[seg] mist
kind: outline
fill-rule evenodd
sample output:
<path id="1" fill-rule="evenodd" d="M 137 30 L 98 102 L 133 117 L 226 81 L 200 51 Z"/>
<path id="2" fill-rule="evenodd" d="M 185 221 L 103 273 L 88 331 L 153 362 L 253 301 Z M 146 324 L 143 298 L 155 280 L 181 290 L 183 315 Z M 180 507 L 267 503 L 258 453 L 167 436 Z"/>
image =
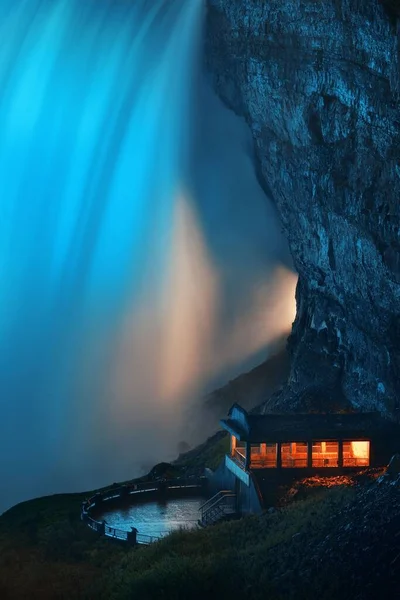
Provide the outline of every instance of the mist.
<path id="1" fill-rule="evenodd" d="M 3 0 L 0 7 L 0 306 L 0 512 L 15 503 L 39 495 L 89 489 L 137 476 L 159 461 L 173 459 L 188 427 L 188 408 L 216 386 L 263 361 L 289 328 L 294 317 L 296 277 L 273 205 L 262 190 L 256 178 L 251 134 L 244 121 L 227 109 L 215 95 L 202 68 L 203 1 L 137 0 L 132 3 L 108 0 Z"/>

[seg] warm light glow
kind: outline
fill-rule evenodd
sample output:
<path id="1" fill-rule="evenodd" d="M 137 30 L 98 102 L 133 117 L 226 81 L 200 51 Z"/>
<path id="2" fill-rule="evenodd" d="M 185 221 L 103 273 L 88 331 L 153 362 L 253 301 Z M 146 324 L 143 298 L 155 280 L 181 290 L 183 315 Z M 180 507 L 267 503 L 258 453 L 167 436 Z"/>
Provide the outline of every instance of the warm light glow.
<path id="1" fill-rule="evenodd" d="M 205 382 L 219 372 L 237 364 L 261 350 L 289 331 L 295 316 L 295 289 L 298 276 L 284 267 L 278 267 L 271 275 L 270 281 L 261 282 L 248 299 L 247 309 L 228 331 L 219 330 L 220 312 L 223 308 L 220 275 L 209 250 L 194 203 L 187 193 L 181 193 L 177 201 L 167 284 L 164 290 L 166 323 L 165 329 L 166 347 L 162 376 L 164 394 L 171 398 L 191 394 L 201 382 Z"/>
<path id="2" fill-rule="evenodd" d="M 362 466 L 369 466 L 370 446 L 370 441 L 343 441 L 343 466 L 347 467 Z"/>
<path id="3" fill-rule="evenodd" d="M 369 457 L 369 441 L 353 441 L 355 442 L 351 442 L 351 448 L 354 458 L 359 458 L 368 459 Z"/>
<path id="4" fill-rule="evenodd" d="M 231 328 L 222 331 L 219 327 L 222 297 L 219 272 L 210 253 L 195 204 L 186 191 L 177 194 L 172 221 L 171 239 L 164 251 L 165 262 L 162 277 L 156 272 L 144 286 L 140 299 L 133 300 L 131 310 L 123 322 L 119 333 L 112 342 L 110 387 L 106 394 L 112 408 L 108 416 L 110 425 L 121 433 L 139 427 L 144 430 L 150 428 L 156 414 L 173 440 L 185 434 L 183 406 L 187 406 L 188 400 L 199 398 L 205 392 L 204 387 L 216 374 L 238 364 L 288 331 L 294 317 L 295 305 L 294 295 L 297 276 L 282 267 L 276 270 L 271 281 L 255 291 L 254 296 L 249 298 L 248 307 L 242 319 L 232 324 Z M 161 252 L 156 243 L 148 250 L 158 257 Z M 97 347 L 111 346 L 103 340 L 96 343 Z"/>
<path id="5" fill-rule="evenodd" d="M 181 194 L 176 202 L 173 233 L 166 284 L 163 291 L 163 325 L 162 332 L 163 338 L 162 357 L 159 376 L 163 396 L 169 399 L 176 399 L 194 390 L 205 373 L 212 368 L 211 353 L 215 331 L 219 301 L 218 277 L 209 254 L 194 206 L 186 195 Z"/>
<path id="6" fill-rule="evenodd" d="M 314 442 L 312 448 L 312 467 L 338 467 L 339 449 L 339 445 L 337 441 L 323 441 L 321 442 Z"/>
<path id="7" fill-rule="evenodd" d="M 294 442 L 290 443 L 282 443 L 281 450 L 281 456 L 282 454 L 281 463 L 283 468 L 303 468 L 307 467 L 308 461 L 308 446 L 306 442 Z"/>
<path id="8" fill-rule="evenodd" d="M 255 469 L 260 468 L 277 468 L 277 443 L 262 443 L 260 444 L 251 444 L 251 457 L 250 464 L 251 468 Z"/>
<path id="9" fill-rule="evenodd" d="M 166 266 L 161 284 L 157 281 L 143 294 L 143 298 L 124 323 L 121 333 L 121 350 L 115 354 L 117 371 L 114 381 L 117 396 L 123 391 L 125 409 L 121 413 L 122 420 L 132 398 L 138 396 L 153 404 L 155 409 L 160 399 L 165 406 L 175 407 L 182 400 L 202 394 L 201 386 L 221 371 L 238 364 L 289 331 L 295 312 L 295 290 L 297 275 L 281 267 L 276 270 L 269 281 L 259 287 L 249 299 L 247 312 L 227 331 L 218 330 L 221 307 L 221 294 L 219 273 L 210 254 L 195 206 L 188 194 L 181 192 L 176 201 L 174 212 L 170 249 L 166 257 Z M 120 402 L 114 400 L 113 405 L 115 413 Z"/>
<path id="10" fill-rule="evenodd" d="M 232 435 L 231 438 L 231 451 L 232 455 L 233 455 L 236 449 L 237 444 L 237 440 L 235 436 Z"/>
<path id="11" fill-rule="evenodd" d="M 188 427 L 193 425 L 199 442 L 208 434 L 196 419 L 192 421 L 184 413 L 190 403 L 202 406 L 201 397 L 267 358 L 274 344 L 289 332 L 295 312 L 294 290 L 298 276 L 276 264 L 291 264 L 274 210 L 258 184 L 254 169 L 250 128 L 224 106 L 207 113 L 198 93 L 209 84 L 202 73 L 201 44 L 205 3 L 200 0 L 121 1 L 39 0 L 21 2 L 0 1 L 0 165 L 0 310 L 0 324 L 2 396 L 8 406 L 0 421 L 0 436 L 5 450 L 0 455 L 0 468 L 7 482 L 17 472 L 31 473 L 14 484 L 22 496 L 97 487 L 111 480 L 126 480 L 159 461 L 174 459 L 179 441 L 197 442 Z M 233 119 L 228 135 L 217 127 L 224 119 Z"/>
<path id="12" fill-rule="evenodd" d="M 138 312 L 151 322 L 129 324 L 126 332 L 136 336 L 133 344 L 125 340 L 125 313 L 135 311 L 151 270 L 154 234 L 168 248 L 177 182 L 188 172 L 186 155 L 193 139 L 192 96 L 200 62 L 204 2 L 135 0 L 131 2 L 66 0 L 0 1 L 0 292 L 0 372 L 2 399 L 0 471 L 4 480 L 18 479 L 0 492 L 0 514 L 7 503 L 55 492 L 90 489 L 139 475 L 142 459 L 151 464 L 163 460 L 167 425 L 152 382 L 158 383 L 157 350 L 157 316 L 146 306 Z M 152 349 L 145 336 L 147 323 L 154 334 Z M 114 382 L 113 375 L 120 370 L 126 379 Z M 172 435 L 169 447 L 174 449 L 180 440 Z M 23 471 L 26 477 L 13 477 Z"/>
<path id="13" fill-rule="evenodd" d="M 216 372 L 219 368 L 237 364 L 242 361 L 244 357 L 257 353 L 271 343 L 279 339 L 285 334 L 289 334 L 296 313 L 295 292 L 298 275 L 281 266 L 273 270 L 269 281 L 262 282 L 249 298 L 248 303 L 248 310 L 236 324 L 230 333 L 229 337 L 221 340 L 215 354 L 214 362 Z"/>

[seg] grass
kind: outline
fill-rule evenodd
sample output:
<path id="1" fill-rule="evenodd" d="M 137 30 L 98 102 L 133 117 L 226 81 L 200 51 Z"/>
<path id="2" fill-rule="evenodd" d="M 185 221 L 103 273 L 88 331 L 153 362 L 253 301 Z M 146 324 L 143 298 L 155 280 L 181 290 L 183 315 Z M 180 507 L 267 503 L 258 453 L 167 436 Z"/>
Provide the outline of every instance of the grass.
<path id="1" fill-rule="evenodd" d="M 131 552 L 126 555 L 116 569 L 112 569 L 105 597 L 121 600 L 138 597 L 149 599 L 194 600 L 210 597 L 219 598 L 251 594 L 251 598 L 256 600 L 267 597 L 271 600 L 289 597 L 288 590 L 282 595 L 284 587 L 279 579 L 302 565 L 304 556 L 300 549 L 305 537 L 309 544 L 318 539 L 329 518 L 350 501 L 354 491 L 347 488 L 326 490 L 308 499 L 271 514 L 249 517 L 233 522 L 226 523 L 193 533 L 179 532 L 173 534 L 159 543 L 140 552 Z M 318 598 L 327 598 L 323 590 L 327 582 L 323 580 L 318 594 Z"/>
<path id="2" fill-rule="evenodd" d="M 179 457 L 175 464 L 186 469 L 200 469 L 204 470 L 205 467 L 215 470 L 229 450 L 229 436 L 226 432 L 220 431 L 211 437 L 205 442 L 192 450 Z"/>
<path id="3" fill-rule="evenodd" d="M 79 518 L 81 502 L 92 493 L 56 495 L 18 504 L 0 517 L 0 596 L 2 600 L 36 599 L 95 600 L 198 600 L 208 598 L 244 597 L 248 600 L 330 600 L 338 598 L 345 600 L 350 597 L 343 594 L 341 575 L 329 561 L 320 561 L 318 548 L 336 526 L 349 522 L 346 513 L 357 494 L 357 486 L 315 487 L 308 482 L 294 496 L 299 500 L 292 501 L 273 512 L 220 524 L 198 531 L 178 531 L 150 546 L 136 548 L 99 536 L 82 523 Z M 218 433 L 206 443 L 180 457 L 175 466 L 182 474 L 206 467 L 215 468 L 227 450 L 228 437 Z M 309 571 L 312 575 L 311 580 L 306 579 Z"/>
<path id="4" fill-rule="evenodd" d="M 330 516 L 350 501 L 354 490 L 345 487 L 338 489 L 323 489 L 304 500 L 292 504 L 272 514 L 250 517 L 193 532 L 176 532 L 154 545 L 143 548 L 133 548 L 99 537 L 79 521 L 80 504 L 85 495 L 80 494 L 62 495 L 44 498 L 18 505 L 0 518 L 0 596 L 2 600 L 24 598 L 57 598 L 124 600 L 139 597 L 143 600 L 221 598 L 241 594 L 256 600 L 264 598 L 267 591 L 269 600 L 291 597 L 282 594 L 283 585 L 279 578 L 301 566 L 304 557 L 300 548 L 305 537 L 308 544 L 318 539 Z M 319 598 L 328 598 L 322 588 L 326 583 L 323 576 Z"/>
<path id="5" fill-rule="evenodd" d="M 24 598 L 31 600 L 52 598 L 81 599 L 108 597 L 104 589 L 118 589 L 119 570 L 130 553 L 142 561 L 153 551 L 153 547 L 149 549 L 132 550 L 125 545 L 98 536 L 80 521 L 81 502 L 95 492 L 91 491 L 80 494 L 62 494 L 45 497 L 21 503 L 0 516 L 0 596 L 1 600 Z M 205 443 L 181 457 L 174 466 L 182 475 L 191 470 L 202 471 L 205 467 L 216 468 L 228 448 L 228 438 L 222 433 L 218 433 Z M 157 552 L 167 551 L 163 545 Z"/>

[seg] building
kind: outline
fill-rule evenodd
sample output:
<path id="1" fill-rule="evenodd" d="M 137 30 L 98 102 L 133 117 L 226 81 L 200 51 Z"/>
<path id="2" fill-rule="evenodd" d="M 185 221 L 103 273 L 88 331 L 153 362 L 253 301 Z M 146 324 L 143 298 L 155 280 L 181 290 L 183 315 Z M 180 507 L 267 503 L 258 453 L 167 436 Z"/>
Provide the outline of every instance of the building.
<path id="1" fill-rule="evenodd" d="M 242 513 L 258 512 L 267 506 L 273 504 L 278 483 L 316 474 L 325 475 L 337 475 L 356 469 L 386 465 L 400 446 L 400 426 L 382 417 L 380 413 L 301 414 L 297 413 L 257 415 L 249 413 L 236 403 L 230 410 L 227 418 L 221 421 L 221 425 L 230 434 L 230 452 L 215 473 L 210 477 L 211 489 L 215 492 L 219 490 L 229 490 L 236 494 L 236 511 Z"/>

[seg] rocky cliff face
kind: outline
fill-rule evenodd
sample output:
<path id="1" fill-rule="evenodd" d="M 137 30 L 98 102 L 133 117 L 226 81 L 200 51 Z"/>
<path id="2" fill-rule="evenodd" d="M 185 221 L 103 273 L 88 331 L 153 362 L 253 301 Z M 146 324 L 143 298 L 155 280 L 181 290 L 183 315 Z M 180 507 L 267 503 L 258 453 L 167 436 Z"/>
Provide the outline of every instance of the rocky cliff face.
<path id="1" fill-rule="evenodd" d="M 255 141 L 255 160 L 261 185 L 274 201 L 280 214 L 299 276 L 297 295 L 297 315 L 289 341 L 292 363 L 288 385 L 284 392 L 270 401 L 269 408 L 314 409 L 321 401 L 324 408 L 380 409 L 394 416 L 400 412 L 400 125 L 399 25 L 394 16 L 377 0 L 209 0 L 206 46 L 206 60 L 216 89 L 227 105 L 247 119 Z"/>

